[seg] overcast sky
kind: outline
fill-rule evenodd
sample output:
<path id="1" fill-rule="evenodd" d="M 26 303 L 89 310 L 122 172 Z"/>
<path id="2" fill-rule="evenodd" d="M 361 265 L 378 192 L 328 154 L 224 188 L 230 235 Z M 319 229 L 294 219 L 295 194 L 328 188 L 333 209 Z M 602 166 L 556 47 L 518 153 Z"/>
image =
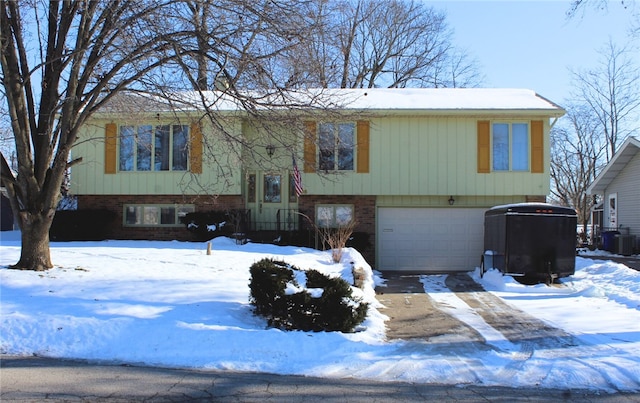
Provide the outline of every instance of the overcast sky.
<path id="1" fill-rule="evenodd" d="M 570 6 L 570 1 L 555 0 L 521 1 L 517 0 L 505 1 L 454 1 L 429 1 L 428 4 L 447 13 L 447 20 L 454 33 L 454 44 L 467 50 L 469 54 L 477 60 L 485 77 L 484 86 L 493 87 L 528 88 L 561 105 L 570 97 L 571 86 L 569 68 L 594 68 L 597 64 L 599 52 L 611 39 L 617 45 L 638 44 L 640 38 L 632 39 L 629 33 L 632 13 L 622 7 L 619 0 L 611 0 L 607 11 L 585 10 L 584 15 L 568 19 L 566 13 Z M 636 62 L 640 66 L 640 52 L 636 46 L 634 55 Z M 640 8 L 640 2 L 635 6 Z"/>

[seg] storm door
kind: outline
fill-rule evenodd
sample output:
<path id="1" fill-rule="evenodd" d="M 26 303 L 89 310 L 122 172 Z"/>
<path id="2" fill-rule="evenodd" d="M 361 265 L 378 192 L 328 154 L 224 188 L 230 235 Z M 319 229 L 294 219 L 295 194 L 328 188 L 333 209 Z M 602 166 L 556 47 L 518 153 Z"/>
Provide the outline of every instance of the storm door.
<path id="1" fill-rule="evenodd" d="M 253 230 L 270 230 L 274 231 L 278 229 L 278 211 L 282 216 L 289 208 L 290 203 L 289 194 L 289 185 L 288 176 L 280 172 L 273 172 L 256 171 L 248 173 L 245 186 L 247 207 L 251 212 L 251 226 Z"/>

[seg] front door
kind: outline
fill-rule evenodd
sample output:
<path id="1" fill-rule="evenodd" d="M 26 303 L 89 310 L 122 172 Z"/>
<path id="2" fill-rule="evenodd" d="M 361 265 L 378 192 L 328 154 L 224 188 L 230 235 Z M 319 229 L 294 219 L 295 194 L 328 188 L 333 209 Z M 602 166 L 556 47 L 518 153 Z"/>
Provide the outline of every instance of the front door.
<path id="1" fill-rule="evenodd" d="M 289 173 L 277 172 L 254 171 L 248 173 L 246 183 L 246 198 L 247 208 L 250 209 L 252 229 L 258 231 L 267 230 L 271 231 L 280 230 L 286 230 L 287 216 L 292 215 L 292 211 L 297 208 L 297 201 L 290 197 Z"/>

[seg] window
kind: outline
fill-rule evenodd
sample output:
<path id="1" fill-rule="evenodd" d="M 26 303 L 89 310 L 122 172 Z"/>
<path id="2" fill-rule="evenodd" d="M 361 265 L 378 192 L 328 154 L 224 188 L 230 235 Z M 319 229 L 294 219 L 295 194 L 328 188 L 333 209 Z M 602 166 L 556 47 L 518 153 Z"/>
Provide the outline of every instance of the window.
<path id="1" fill-rule="evenodd" d="M 525 171 L 529 170 L 529 129 L 527 123 L 493 123 L 492 128 L 492 158 L 494 171 Z"/>
<path id="2" fill-rule="evenodd" d="M 255 203 L 256 201 L 256 174 L 249 174 L 247 180 L 247 202 L 251 203 Z"/>
<path id="3" fill-rule="evenodd" d="M 124 205 L 124 226 L 179 226 L 183 225 L 179 219 L 188 213 L 195 212 L 194 205 L 144 205 L 134 204 L 134 205 Z"/>
<path id="4" fill-rule="evenodd" d="M 119 167 L 120 171 L 187 171 L 189 126 L 185 125 L 140 125 L 138 126 L 120 126 Z"/>
<path id="5" fill-rule="evenodd" d="M 353 221 L 354 217 L 354 210 L 352 205 L 318 205 L 316 208 L 316 224 L 321 228 L 335 228 L 346 225 Z"/>
<path id="6" fill-rule="evenodd" d="M 331 171 L 350 171 L 354 170 L 355 123 L 321 123 L 319 126 L 319 136 L 318 140 L 319 156 L 319 170 Z"/>
<path id="7" fill-rule="evenodd" d="M 277 174 L 264 174 L 263 191 L 263 201 L 266 203 L 281 203 L 282 200 L 281 195 L 281 175 Z"/>

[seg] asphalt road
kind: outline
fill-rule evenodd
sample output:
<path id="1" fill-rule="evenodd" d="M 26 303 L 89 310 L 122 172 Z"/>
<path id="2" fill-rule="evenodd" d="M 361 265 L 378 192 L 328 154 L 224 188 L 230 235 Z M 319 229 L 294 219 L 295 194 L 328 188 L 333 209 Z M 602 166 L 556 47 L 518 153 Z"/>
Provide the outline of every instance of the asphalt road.
<path id="1" fill-rule="evenodd" d="M 40 402 L 44 401 L 69 402 L 250 402 L 305 402 L 321 400 L 327 402 L 387 402 L 410 401 L 469 402 L 593 402 L 620 403 L 640 402 L 640 394 L 617 393 L 613 394 L 591 392 L 582 390 L 561 390 L 466 386 L 433 385 L 390 382 L 384 383 L 353 379 L 329 379 L 256 373 L 245 373 L 158 368 L 100 364 L 38 357 L 15 357 L 2 355 L 0 362 L 0 402 Z"/>

